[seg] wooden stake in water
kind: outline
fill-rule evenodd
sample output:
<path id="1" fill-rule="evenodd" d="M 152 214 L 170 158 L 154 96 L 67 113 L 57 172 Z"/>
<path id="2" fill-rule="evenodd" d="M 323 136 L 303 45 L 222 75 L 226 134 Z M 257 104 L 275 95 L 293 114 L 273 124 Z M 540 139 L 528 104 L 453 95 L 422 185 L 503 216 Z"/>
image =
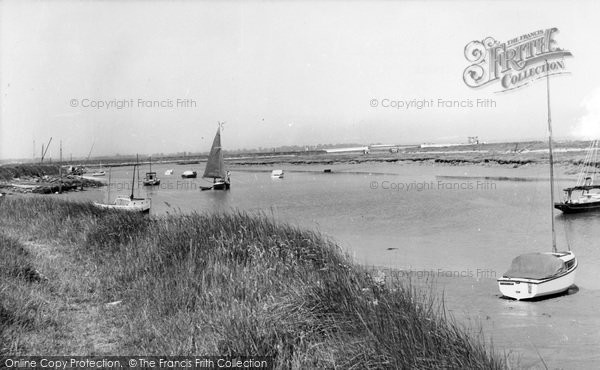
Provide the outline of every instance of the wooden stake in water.
<path id="1" fill-rule="evenodd" d="M 552 248 L 553 252 L 557 252 L 556 243 L 555 223 L 554 216 L 554 179 L 553 160 L 552 137 L 551 115 L 550 104 L 549 76 L 549 65 L 546 59 L 547 75 L 547 101 L 548 123 L 548 131 L 549 151 L 550 173 L 550 197 L 551 201 L 550 205 L 551 211 L 552 238 Z"/>

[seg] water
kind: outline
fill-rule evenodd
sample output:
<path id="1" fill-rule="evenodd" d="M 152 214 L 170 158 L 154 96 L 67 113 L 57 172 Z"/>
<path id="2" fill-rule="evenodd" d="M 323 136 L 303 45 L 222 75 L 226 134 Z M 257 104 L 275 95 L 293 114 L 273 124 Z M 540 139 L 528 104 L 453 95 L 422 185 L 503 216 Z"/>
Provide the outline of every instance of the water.
<path id="1" fill-rule="evenodd" d="M 548 170 L 546 166 L 528 166 L 514 169 L 478 166 L 435 166 L 431 164 L 365 163 L 354 164 L 259 167 L 232 167 L 232 187 L 230 191 L 200 191 L 200 186 L 211 185 L 204 179 L 180 179 L 183 170 L 193 169 L 201 173 L 204 166 L 152 165 L 163 183 L 152 189 L 140 186 L 134 193 L 152 197 L 152 214 L 198 211 L 219 212 L 235 209 L 251 212 L 262 212 L 279 220 L 320 231 L 335 240 L 359 263 L 413 271 L 441 278 L 440 286 L 447 292 L 449 309 L 464 321 L 476 320 L 493 337 L 496 346 L 521 351 L 525 364 L 538 362 L 537 349 L 551 366 L 584 367 L 592 363 L 595 350 L 600 342 L 600 322 L 593 313 L 600 303 L 600 255 L 598 249 L 600 213 L 564 216 L 555 211 L 558 250 L 572 248 L 580 262 L 576 280 L 579 291 L 572 295 L 534 303 L 515 302 L 500 299 L 495 280 L 509 267 L 511 259 L 524 252 L 551 251 L 551 239 Z M 131 168 L 112 169 L 111 199 L 118 193 L 128 195 L 131 182 Z M 573 184 L 576 178 L 557 167 L 558 190 Z M 104 200 L 107 192 L 103 190 L 69 194 L 68 197 Z M 578 355 L 580 362 L 564 359 L 565 353 L 556 350 L 558 344 L 572 348 L 569 356 Z M 523 177 L 530 181 L 483 180 L 483 176 Z M 275 169 L 285 169 L 285 179 L 271 179 L 270 172 Z M 176 170 L 173 176 L 162 175 L 168 167 Z M 529 342 L 518 342 L 518 334 L 527 336 Z M 324 168 L 332 169 L 332 173 L 323 173 Z"/>

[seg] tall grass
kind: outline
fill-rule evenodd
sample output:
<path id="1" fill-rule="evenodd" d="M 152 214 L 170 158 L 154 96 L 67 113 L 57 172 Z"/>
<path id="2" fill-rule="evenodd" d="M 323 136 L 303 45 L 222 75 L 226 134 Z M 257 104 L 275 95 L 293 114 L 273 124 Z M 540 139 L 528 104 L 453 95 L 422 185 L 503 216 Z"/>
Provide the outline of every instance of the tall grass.
<path id="1" fill-rule="evenodd" d="M 368 271 L 351 263 L 332 242 L 314 232 L 279 223 L 263 215 L 249 215 L 244 213 L 172 215 L 159 218 L 144 217 L 136 214 L 99 211 L 89 205 L 37 198 L 27 199 L 4 199 L 0 204 L 0 225 L 19 236 L 18 228 L 26 224 L 25 235 L 66 242 L 78 262 L 92 268 L 97 281 L 95 294 L 99 302 L 121 301 L 124 308 L 112 323 L 121 329 L 117 350 L 119 354 L 192 355 L 255 355 L 274 356 L 279 368 L 478 368 L 493 369 L 506 367 L 506 358 L 496 354 L 482 339 L 469 336 L 466 329 L 447 318 L 438 300 L 429 292 L 421 292 L 405 281 L 384 281 L 372 278 Z"/>
<path id="2" fill-rule="evenodd" d="M 47 316 L 45 308 L 46 303 L 39 295 L 35 285 L 45 278 L 34 268 L 32 256 L 19 241 L 0 233 L 0 356 L 12 353 L 18 353 L 21 345 L 20 340 L 22 333 L 29 330 L 41 330 L 49 326 L 56 325 L 51 316 Z"/>
<path id="3" fill-rule="evenodd" d="M 14 178 L 26 177 L 41 177 L 45 175 L 55 175 L 59 173 L 59 165 L 39 164 L 25 164 L 23 165 L 4 165 L 0 166 L 0 180 L 10 180 Z"/>

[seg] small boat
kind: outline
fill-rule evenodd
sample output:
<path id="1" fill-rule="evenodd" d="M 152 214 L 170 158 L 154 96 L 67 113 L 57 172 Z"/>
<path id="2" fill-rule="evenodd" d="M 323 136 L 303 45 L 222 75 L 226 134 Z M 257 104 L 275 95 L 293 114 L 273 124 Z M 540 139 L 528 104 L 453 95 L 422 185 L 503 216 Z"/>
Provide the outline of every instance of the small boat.
<path id="1" fill-rule="evenodd" d="M 219 123 L 217 132 L 214 139 L 203 176 L 205 178 L 212 178 L 213 180 L 212 186 L 208 187 L 201 187 L 201 190 L 207 190 L 211 189 L 216 190 L 226 190 L 230 189 L 230 172 L 226 170 L 223 157 L 220 132 L 221 132 L 222 123 Z"/>
<path id="2" fill-rule="evenodd" d="M 557 251 L 554 214 L 554 180 L 551 119 L 550 115 L 549 68 L 547 68 L 547 72 L 548 136 L 550 177 L 550 186 L 552 245 L 552 252 L 546 253 L 530 253 L 521 255 L 513 259 L 510 269 L 497 279 L 499 289 L 503 296 L 519 300 L 528 299 L 560 293 L 568 290 L 574 283 L 578 262 L 573 252 L 569 251 Z"/>
<path id="3" fill-rule="evenodd" d="M 160 180 L 157 176 L 156 172 L 152 172 L 151 163 L 151 157 L 150 160 L 150 171 L 145 174 L 145 178 L 143 180 L 143 185 L 146 186 L 155 186 L 160 184 Z"/>
<path id="4" fill-rule="evenodd" d="M 132 188 L 130 196 L 118 196 L 113 203 L 108 203 L 110 196 L 110 171 L 109 174 L 109 185 L 108 189 L 107 202 L 103 203 L 93 202 L 96 207 L 104 209 L 117 210 L 136 212 L 149 213 L 151 206 L 151 199 L 147 198 L 138 198 L 134 197 L 134 190 L 136 167 L 138 165 L 134 165 L 133 171 L 133 175 Z"/>
<path id="5" fill-rule="evenodd" d="M 173 169 L 170 169 L 166 170 L 164 174 L 165 176 L 169 176 L 173 175 L 174 171 Z"/>
<path id="6" fill-rule="evenodd" d="M 520 255 L 513 260 L 510 269 L 504 273 L 502 277 L 497 279 L 501 293 L 505 296 L 519 300 L 532 298 L 559 293 L 564 291 L 574 284 L 575 276 L 575 271 L 578 265 L 575 255 L 570 251 L 564 252 L 532 253 Z"/>
<path id="7" fill-rule="evenodd" d="M 94 202 L 94 205 L 100 208 L 107 209 L 129 211 L 136 212 L 149 213 L 151 206 L 151 200 L 147 198 L 139 198 L 122 196 L 118 196 L 115 200 L 113 204 L 105 204 Z"/>
<path id="8" fill-rule="evenodd" d="M 283 170 L 273 170 L 271 174 L 271 177 L 274 178 L 282 178 L 284 177 L 284 173 Z"/>
<path id="9" fill-rule="evenodd" d="M 600 211 L 600 186 L 593 183 L 595 175 L 597 171 L 596 165 L 598 145 L 598 141 L 594 139 L 587 150 L 586 158 L 583 161 L 577 182 L 574 187 L 564 188 L 565 196 L 564 201 L 555 203 L 554 207 L 567 214 L 594 211 Z M 574 198 L 572 192 L 581 192 L 579 196 Z"/>
<path id="10" fill-rule="evenodd" d="M 92 176 L 98 177 L 103 176 L 105 176 L 105 171 L 100 171 L 92 173 Z"/>
<path id="11" fill-rule="evenodd" d="M 147 172 L 144 179 L 143 180 L 143 185 L 146 186 L 155 186 L 160 184 L 160 180 L 161 179 L 157 178 L 156 172 Z"/>
<path id="12" fill-rule="evenodd" d="M 196 171 L 186 170 L 188 171 L 184 171 L 181 176 L 183 178 L 195 178 L 197 177 L 197 173 Z"/>

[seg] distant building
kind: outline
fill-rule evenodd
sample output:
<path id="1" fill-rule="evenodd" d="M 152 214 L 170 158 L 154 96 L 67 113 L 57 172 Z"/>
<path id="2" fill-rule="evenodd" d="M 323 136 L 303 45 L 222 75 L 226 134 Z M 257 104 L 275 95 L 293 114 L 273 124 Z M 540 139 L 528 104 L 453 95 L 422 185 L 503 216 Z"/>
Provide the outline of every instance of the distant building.
<path id="1" fill-rule="evenodd" d="M 367 146 L 363 146 L 359 147 L 339 148 L 323 149 L 328 153 L 334 153 L 353 152 L 363 152 L 364 154 L 368 154 L 369 152 L 369 147 Z"/>

